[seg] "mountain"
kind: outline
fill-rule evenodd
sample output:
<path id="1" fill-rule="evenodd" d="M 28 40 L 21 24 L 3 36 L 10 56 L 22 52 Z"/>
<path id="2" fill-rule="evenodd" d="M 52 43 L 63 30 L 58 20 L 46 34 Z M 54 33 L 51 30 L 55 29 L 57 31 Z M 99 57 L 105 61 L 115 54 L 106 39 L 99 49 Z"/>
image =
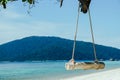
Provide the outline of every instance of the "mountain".
<path id="1" fill-rule="evenodd" d="M 28 37 L 21 39 L 9 42 L 5 44 L 0 45 L 0 61 L 16 61 L 37 60 L 67 60 L 71 59 L 72 52 L 73 40 L 70 40 L 57 37 L 46 37 L 30 36 L 32 37 Z M 89 42 L 77 41 L 76 44 L 75 59 L 78 60 L 94 60 L 93 49 L 92 44 Z M 120 49 L 110 47 L 99 45 L 96 44 L 96 48 L 97 54 L 98 59 L 108 60 L 111 59 L 116 60 L 120 60 Z"/>

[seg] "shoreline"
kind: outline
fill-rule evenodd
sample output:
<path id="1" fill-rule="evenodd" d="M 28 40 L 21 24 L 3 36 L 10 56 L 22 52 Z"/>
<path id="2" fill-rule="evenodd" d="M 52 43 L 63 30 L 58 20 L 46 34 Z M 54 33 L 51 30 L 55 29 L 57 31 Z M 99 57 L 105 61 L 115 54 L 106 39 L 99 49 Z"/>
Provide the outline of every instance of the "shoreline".
<path id="1" fill-rule="evenodd" d="M 73 77 L 62 79 L 60 80 L 120 80 L 120 68 L 116 68 L 118 69 L 107 70 L 109 71 L 104 71 L 96 73 L 93 73 L 85 75 Z"/>

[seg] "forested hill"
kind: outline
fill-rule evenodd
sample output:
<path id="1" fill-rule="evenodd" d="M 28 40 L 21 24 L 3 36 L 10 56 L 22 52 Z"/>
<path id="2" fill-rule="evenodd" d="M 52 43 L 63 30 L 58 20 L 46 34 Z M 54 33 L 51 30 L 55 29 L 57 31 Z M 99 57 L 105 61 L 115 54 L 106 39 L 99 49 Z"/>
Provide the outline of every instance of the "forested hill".
<path id="1" fill-rule="evenodd" d="M 6 43 L 7 44 L 0 45 L 0 61 L 17 61 L 40 60 L 67 60 L 71 59 L 72 50 L 73 42 L 72 40 L 65 39 L 57 37 L 44 37 L 30 36 L 32 37 L 28 37 L 21 39 Z M 78 41 L 77 40 L 76 44 L 75 59 L 78 60 L 92 60 L 94 59 L 93 54 L 93 49 L 92 44 L 88 42 Z M 112 48 L 113 47 L 108 47 L 100 45 L 96 45 L 97 56 L 99 59 L 108 60 L 111 58 L 115 60 L 120 60 L 120 49 Z"/>

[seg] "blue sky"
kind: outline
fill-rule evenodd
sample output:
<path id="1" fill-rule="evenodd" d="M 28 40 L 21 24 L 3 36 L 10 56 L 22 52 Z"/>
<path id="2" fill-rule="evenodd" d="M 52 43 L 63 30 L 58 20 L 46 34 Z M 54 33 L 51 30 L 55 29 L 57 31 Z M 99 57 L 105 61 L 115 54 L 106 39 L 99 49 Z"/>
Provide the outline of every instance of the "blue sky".
<path id="1" fill-rule="evenodd" d="M 7 9 L 3 10 L 1 5 L 0 8 L 0 44 L 2 44 L 13 40 L 20 39 L 24 37 L 33 36 L 55 36 L 64 38 L 71 39 L 73 40 L 74 36 L 76 21 L 77 14 L 78 0 L 64 0 L 64 3 L 62 8 L 59 7 L 59 3 L 55 0 L 39 0 L 35 7 L 30 10 L 31 11 L 30 16 L 28 13 L 27 15 L 28 8 L 28 4 L 24 4 L 20 1 L 13 2 L 9 2 L 7 6 Z M 90 7 L 93 25 L 95 40 L 96 43 L 108 46 L 117 47 L 115 48 L 120 48 L 120 4 L 120 0 L 92 0 Z M 89 28 L 88 14 L 86 14 L 80 13 L 79 27 L 77 40 L 91 42 L 90 27 Z"/>

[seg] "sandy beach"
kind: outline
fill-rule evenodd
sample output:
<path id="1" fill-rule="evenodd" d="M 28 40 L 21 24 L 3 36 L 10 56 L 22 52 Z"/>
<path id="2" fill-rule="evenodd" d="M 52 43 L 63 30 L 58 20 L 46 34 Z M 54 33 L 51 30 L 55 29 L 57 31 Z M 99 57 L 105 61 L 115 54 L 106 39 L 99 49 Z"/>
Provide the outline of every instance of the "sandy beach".
<path id="1" fill-rule="evenodd" d="M 87 75 L 78 76 L 70 78 L 64 79 L 61 80 L 120 80 L 120 68 L 117 69 L 115 69 L 107 71 L 96 73 L 91 74 Z"/>

